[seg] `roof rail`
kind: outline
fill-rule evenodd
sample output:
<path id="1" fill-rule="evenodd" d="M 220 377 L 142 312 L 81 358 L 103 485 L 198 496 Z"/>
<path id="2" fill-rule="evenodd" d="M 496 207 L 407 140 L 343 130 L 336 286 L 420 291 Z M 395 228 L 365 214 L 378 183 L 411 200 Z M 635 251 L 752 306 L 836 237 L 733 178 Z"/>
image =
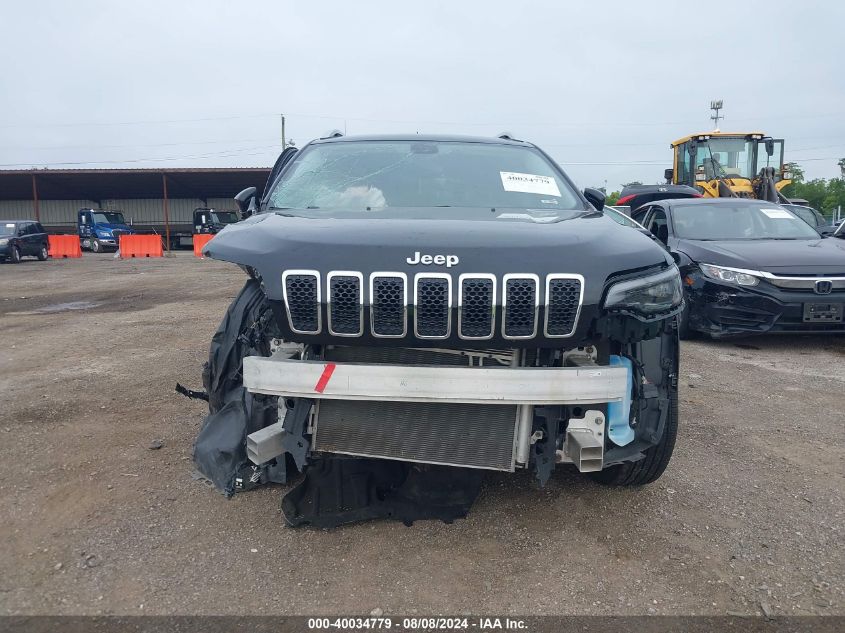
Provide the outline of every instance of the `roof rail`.
<path id="1" fill-rule="evenodd" d="M 320 137 L 322 141 L 323 140 L 326 139 L 343 137 L 344 136 L 342 132 L 336 129 L 329 132 L 324 136 Z"/>

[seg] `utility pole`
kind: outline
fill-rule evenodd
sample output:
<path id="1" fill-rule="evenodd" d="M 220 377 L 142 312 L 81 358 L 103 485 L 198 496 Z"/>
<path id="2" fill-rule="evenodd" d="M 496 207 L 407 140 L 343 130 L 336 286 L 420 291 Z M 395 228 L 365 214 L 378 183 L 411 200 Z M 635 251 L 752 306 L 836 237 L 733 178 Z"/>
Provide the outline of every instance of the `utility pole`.
<path id="1" fill-rule="evenodd" d="M 284 114 L 280 114 L 281 120 L 281 133 L 282 149 L 283 151 L 286 147 L 285 126 L 285 118 Z"/>
<path id="2" fill-rule="evenodd" d="M 164 221 L 166 237 L 165 239 L 166 249 L 170 255 L 171 246 L 169 216 L 169 203 L 167 181 L 166 173 L 162 172 L 163 202 Z"/>
<path id="3" fill-rule="evenodd" d="M 724 118 L 723 114 L 720 116 L 719 112 L 723 107 L 723 100 L 713 100 L 710 105 L 710 109 L 714 111 L 714 115 L 710 117 L 714 122 L 714 127 L 715 131 L 719 131 L 719 120 Z"/>

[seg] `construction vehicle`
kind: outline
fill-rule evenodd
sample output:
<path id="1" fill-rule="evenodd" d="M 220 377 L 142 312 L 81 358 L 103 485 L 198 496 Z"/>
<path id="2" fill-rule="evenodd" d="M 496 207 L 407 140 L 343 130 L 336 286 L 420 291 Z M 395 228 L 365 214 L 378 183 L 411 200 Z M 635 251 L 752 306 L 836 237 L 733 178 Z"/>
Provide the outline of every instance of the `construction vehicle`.
<path id="1" fill-rule="evenodd" d="M 774 203 L 787 202 L 786 198 L 779 192 L 792 182 L 789 166 L 783 163 L 784 139 L 775 139 L 760 132 L 740 133 L 728 133 L 716 131 L 685 136 L 671 143 L 674 154 L 673 168 L 665 171 L 667 183 L 695 187 L 703 197 L 739 197 L 766 200 Z"/>

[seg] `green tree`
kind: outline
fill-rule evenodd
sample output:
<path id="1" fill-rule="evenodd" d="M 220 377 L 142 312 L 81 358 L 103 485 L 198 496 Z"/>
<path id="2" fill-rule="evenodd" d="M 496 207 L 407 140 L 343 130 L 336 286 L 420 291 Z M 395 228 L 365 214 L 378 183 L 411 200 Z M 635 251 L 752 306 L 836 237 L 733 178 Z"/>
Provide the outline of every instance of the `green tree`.
<path id="1" fill-rule="evenodd" d="M 611 206 L 615 206 L 618 201 L 620 197 L 621 193 L 618 191 L 614 191 L 607 195 L 606 200 L 606 205 Z"/>
<path id="2" fill-rule="evenodd" d="M 804 196 L 798 194 L 797 191 L 801 189 L 804 182 L 804 170 L 796 163 L 787 163 L 783 166 L 792 172 L 792 183 L 783 188 L 782 192 L 785 197 L 790 198 L 803 198 Z"/>
<path id="3" fill-rule="evenodd" d="M 821 179 L 805 180 L 804 173 L 800 166 L 791 162 L 788 166 L 793 174 L 792 183 L 782 190 L 783 195 L 793 199 L 797 198 L 807 200 L 810 206 L 820 211 L 828 218 L 833 218 L 837 208 L 845 209 L 845 177 L 835 178 L 829 180 Z M 838 166 L 845 172 L 845 158 L 838 160 Z"/>
<path id="4" fill-rule="evenodd" d="M 795 189 L 796 193 L 795 197 L 806 199 L 811 207 L 824 211 L 824 202 L 828 194 L 828 182 L 824 179 L 814 179 L 807 182 L 798 183 Z"/>

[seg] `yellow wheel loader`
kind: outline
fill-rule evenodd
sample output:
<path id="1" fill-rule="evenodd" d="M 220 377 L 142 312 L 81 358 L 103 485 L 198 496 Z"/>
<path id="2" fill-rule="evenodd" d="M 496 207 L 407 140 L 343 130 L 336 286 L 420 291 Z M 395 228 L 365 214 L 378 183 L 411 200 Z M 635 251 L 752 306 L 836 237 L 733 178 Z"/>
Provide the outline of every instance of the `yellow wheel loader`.
<path id="1" fill-rule="evenodd" d="M 696 188 L 704 197 L 740 197 L 761 199 L 776 203 L 788 200 L 779 192 L 791 182 L 791 174 L 783 161 L 785 140 L 772 138 L 760 132 L 742 133 L 728 133 L 714 131 L 686 136 L 673 142 L 671 146 L 674 152 L 673 169 L 666 169 L 666 179 L 673 184 L 686 185 Z"/>

